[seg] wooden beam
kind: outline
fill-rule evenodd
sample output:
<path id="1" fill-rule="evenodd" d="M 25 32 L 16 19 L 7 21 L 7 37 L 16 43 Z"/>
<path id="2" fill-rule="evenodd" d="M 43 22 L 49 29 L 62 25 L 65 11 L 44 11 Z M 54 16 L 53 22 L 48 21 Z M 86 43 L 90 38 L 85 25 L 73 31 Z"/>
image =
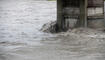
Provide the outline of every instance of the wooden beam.
<path id="1" fill-rule="evenodd" d="M 105 0 L 103 0 L 103 15 L 104 13 L 104 2 Z"/>
<path id="2" fill-rule="evenodd" d="M 87 10 L 88 0 L 80 0 L 80 15 L 79 26 L 82 27 L 87 27 Z"/>
<path id="3" fill-rule="evenodd" d="M 104 25 L 105 27 L 105 13 L 104 8 L 105 10 L 104 6 L 105 8 L 104 4 L 104 0 L 103 1 L 103 13 Z"/>
<path id="4" fill-rule="evenodd" d="M 103 7 L 102 5 L 103 9 L 103 15 L 104 13 L 104 0 L 103 1 Z"/>
<path id="5" fill-rule="evenodd" d="M 62 30 L 62 26 L 63 16 L 63 0 L 57 0 L 57 30 L 60 31 Z"/>

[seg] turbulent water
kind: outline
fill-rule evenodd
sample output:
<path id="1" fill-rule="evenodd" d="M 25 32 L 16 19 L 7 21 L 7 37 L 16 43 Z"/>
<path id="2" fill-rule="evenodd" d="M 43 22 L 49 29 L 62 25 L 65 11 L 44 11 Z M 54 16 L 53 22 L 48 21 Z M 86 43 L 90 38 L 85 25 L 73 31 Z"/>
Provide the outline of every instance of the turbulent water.
<path id="1" fill-rule="evenodd" d="M 41 1 L 29 0 L 0 0 L 0 60 L 105 60 L 105 38 L 100 38 L 94 39 L 96 38 L 89 39 L 81 38 L 76 36 L 72 37 L 68 36 L 64 36 L 59 34 L 54 34 L 44 33 L 40 31 L 41 28 L 43 24 L 44 24 L 51 21 L 56 20 L 56 2 Z"/>

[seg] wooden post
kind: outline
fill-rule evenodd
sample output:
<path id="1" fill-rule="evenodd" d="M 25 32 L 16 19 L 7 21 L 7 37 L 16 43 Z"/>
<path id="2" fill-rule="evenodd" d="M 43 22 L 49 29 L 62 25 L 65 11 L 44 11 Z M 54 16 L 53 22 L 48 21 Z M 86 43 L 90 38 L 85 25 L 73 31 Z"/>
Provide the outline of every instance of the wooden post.
<path id="1" fill-rule="evenodd" d="M 104 4 L 104 0 L 103 1 L 103 10 L 104 20 L 105 22 L 105 13 L 104 8 L 105 10 L 104 6 L 105 8 Z"/>
<path id="2" fill-rule="evenodd" d="M 103 15 L 104 13 L 104 0 L 103 1 Z"/>
<path id="3" fill-rule="evenodd" d="M 88 0 L 80 0 L 80 18 L 79 23 L 79 27 L 87 27 L 87 10 Z"/>
<path id="4" fill-rule="evenodd" d="M 105 11 L 104 10 L 105 8 L 104 8 L 105 7 L 104 5 L 104 0 L 103 0 L 103 15 L 104 15 L 104 17 L 105 17 L 105 14 L 104 13 Z M 104 19 L 105 19 L 105 18 Z"/>
<path id="5" fill-rule="evenodd" d="M 63 0 L 57 0 L 57 29 L 58 31 L 62 31 L 62 27 L 63 15 Z"/>

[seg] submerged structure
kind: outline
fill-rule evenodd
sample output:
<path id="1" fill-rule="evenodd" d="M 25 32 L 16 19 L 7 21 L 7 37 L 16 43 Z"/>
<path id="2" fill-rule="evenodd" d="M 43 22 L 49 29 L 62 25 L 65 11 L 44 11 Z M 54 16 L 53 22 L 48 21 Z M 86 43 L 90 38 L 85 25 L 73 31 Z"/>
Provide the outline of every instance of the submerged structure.
<path id="1" fill-rule="evenodd" d="M 96 28 L 100 28 L 104 27 L 104 0 L 57 0 L 57 30 L 61 31 L 65 31 L 69 29 L 69 28 L 80 27 L 87 27 Z"/>

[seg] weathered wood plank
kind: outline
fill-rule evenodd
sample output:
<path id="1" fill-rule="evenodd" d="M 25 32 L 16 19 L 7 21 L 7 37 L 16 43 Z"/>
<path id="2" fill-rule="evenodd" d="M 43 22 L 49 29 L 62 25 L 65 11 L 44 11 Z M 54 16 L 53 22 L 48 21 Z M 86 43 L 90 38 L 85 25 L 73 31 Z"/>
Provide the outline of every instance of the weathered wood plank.
<path id="1" fill-rule="evenodd" d="M 79 26 L 82 27 L 87 27 L 87 6 L 88 0 L 80 0 L 80 15 Z"/>
<path id="2" fill-rule="evenodd" d="M 63 16 L 63 0 L 57 0 L 57 30 L 61 31 L 62 30 L 62 26 Z"/>

